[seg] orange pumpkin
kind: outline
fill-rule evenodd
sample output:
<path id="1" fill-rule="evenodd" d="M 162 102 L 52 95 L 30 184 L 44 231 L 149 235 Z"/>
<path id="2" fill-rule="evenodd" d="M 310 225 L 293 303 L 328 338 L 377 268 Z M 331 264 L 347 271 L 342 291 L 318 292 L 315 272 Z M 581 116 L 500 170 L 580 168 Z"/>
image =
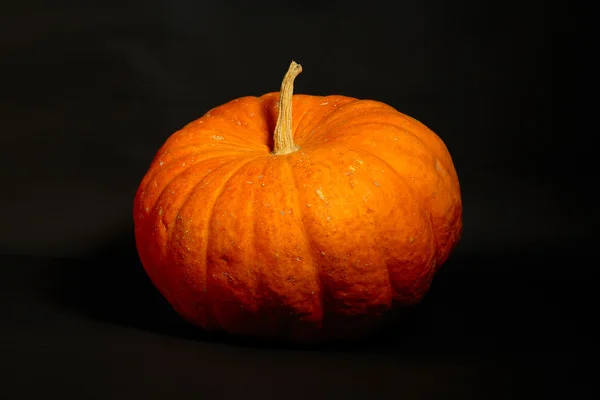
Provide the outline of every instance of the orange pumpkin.
<path id="1" fill-rule="evenodd" d="M 292 95 L 294 80 L 302 68 L 293 61 L 278 93 L 240 98 L 215 108 L 172 135 L 159 150 L 138 189 L 134 204 L 135 237 L 140 258 L 154 285 L 184 319 L 207 330 L 220 330 L 235 334 L 298 340 L 311 340 L 346 336 L 369 330 L 389 310 L 418 303 L 429 289 L 433 276 L 459 241 L 462 228 L 462 205 L 458 178 L 450 155 L 442 140 L 423 124 L 383 103 L 336 95 L 328 96 Z"/>

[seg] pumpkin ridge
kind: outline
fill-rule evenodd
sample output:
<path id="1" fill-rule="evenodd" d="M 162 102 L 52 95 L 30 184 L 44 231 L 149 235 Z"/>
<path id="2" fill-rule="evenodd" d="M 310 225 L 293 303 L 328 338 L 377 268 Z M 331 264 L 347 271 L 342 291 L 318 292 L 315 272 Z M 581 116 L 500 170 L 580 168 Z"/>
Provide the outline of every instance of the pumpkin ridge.
<path id="1" fill-rule="evenodd" d="M 315 130 L 314 134 L 322 133 L 324 131 L 330 131 L 335 129 L 339 126 L 347 123 L 347 121 L 339 122 L 344 116 L 356 113 L 359 115 L 368 114 L 379 108 L 387 110 L 388 108 L 378 106 L 372 107 L 362 107 L 358 109 L 354 109 L 348 110 L 348 108 L 357 104 L 363 105 L 363 103 L 368 103 L 368 100 L 360 99 L 356 99 L 347 103 L 339 108 L 332 109 L 331 112 L 324 115 L 323 119 L 319 121 L 319 125 Z M 335 125 L 333 128 L 330 126 Z M 335 123 L 339 123 L 336 126 Z"/>
<path id="2" fill-rule="evenodd" d="M 316 278 L 321 295 L 319 297 L 320 301 L 319 305 L 322 318 L 322 323 L 324 326 L 326 317 L 324 299 L 325 292 L 323 288 L 322 277 L 322 271 L 317 262 L 316 263 L 310 249 L 314 247 L 314 243 L 308 234 L 304 222 L 304 214 L 298 189 L 294 194 L 299 215 L 300 227 L 302 233 L 307 243 L 309 258 L 310 256 L 309 263 L 316 272 Z M 289 174 L 295 188 L 299 189 L 293 166 L 290 163 L 290 159 L 287 157 L 285 162 L 289 171 Z"/>
<path id="3" fill-rule="evenodd" d="M 391 127 L 403 133 L 407 133 L 416 139 L 422 146 L 424 154 L 431 157 L 433 162 L 436 159 L 444 159 L 443 155 L 437 154 L 436 150 L 422 140 L 418 135 L 411 131 L 403 128 L 391 122 L 384 122 L 375 121 L 371 122 L 365 122 L 357 124 L 349 124 L 349 128 L 359 127 L 363 126 L 372 125 L 386 126 Z M 350 136 L 346 136 L 344 132 L 340 132 L 340 134 L 331 138 L 327 138 L 334 140 L 340 138 L 343 140 L 351 137 L 358 136 L 360 132 L 355 133 Z M 450 182 L 442 178 L 445 187 L 453 193 L 453 196 L 456 201 L 456 196 Z M 454 180 L 454 174 L 452 173 L 450 168 L 445 168 L 450 174 L 452 179 Z M 334 131 L 340 129 L 341 124 L 332 130 Z M 436 169 L 436 174 L 440 174 Z"/>
<path id="4" fill-rule="evenodd" d="M 397 130 L 401 133 L 406 133 L 413 137 L 419 142 L 423 149 L 422 154 L 428 157 L 431 157 L 431 161 L 434 162 L 436 158 L 441 158 L 435 155 L 435 151 L 422 140 L 419 136 L 408 130 L 403 129 L 395 124 L 387 122 L 379 122 L 376 121 L 372 122 L 365 122 L 357 124 L 353 124 L 349 126 L 349 128 L 362 127 L 362 126 L 375 125 L 393 128 Z M 359 136 L 362 132 L 356 132 L 350 135 L 347 135 L 346 132 L 340 132 L 340 134 L 336 136 L 328 138 L 330 143 L 337 139 L 343 139 Z M 443 180 L 445 185 L 447 189 L 451 190 L 446 180 Z M 409 152 L 402 148 L 398 150 L 400 150 L 407 154 L 411 154 Z M 439 172 L 435 172 L 439 175 Z"/>
<path id="5" fill-rule="evenodd" d="M 375 120 L 353 124 L 350 119 L 340 123 L 331 128 L 327 130 L 328 132 L 340 130 L 346 123 L 350 127 L 354 127 L 374 124 L 386 126 L 391 126 L 399 130 L 403 133 L 407 133 L 414 137 L 419 141 L 428 152 L 433 153 L 437 153 L 430 146 L 423 142 L 421 138 L 413 132 L 407 129 L 403 129 L 403 128 L 393 123 L 389 122 L 383 122 Z M 333 122 L 327 124 L 318 132 L 321 133 L 325 129 L 329 127 Z M 392 115 L 397 116 L 397 112 L 391 112 Z M 343 132 L 339 135 L 342 136 Z M 336 120 L 340 120 L 337 117 Z"/>
<path id="6" fill-rule="evenodd" d="M 424 199 L 419 199 L 416 195 L 414 189 L 406 177 L 401 174 L 392 165 L 382 158 L 374 153 L 370 151 L 362 149 L 356 149 L 356 148 L 352 151 L 361 152 L 377 160 L 382 163 L 388 168 L 401 180 L 405 183 L 413 198 L 417 198 L 419 201 L 419 209 L 425 212 L 432 234 L 433 259 L 437 260 L 438 256 L 437 241 L 435 234 L 433 223 L 432 214 L 431 210 L 425 208 L 424 210 L 421 205 Z M 392 292 L 394 294 L 394 289 L 390 278 L 389 282 L 391 286 Z M 386 267 L 387 272 L 389 278 L 389 269 Z"/>
<path id="7" fill-rule="evenodd" d="M 303 139 L 303 143 L 305 143 L 314 137 L 316 133 L 321 131 L 322 124 L 326 119 L 331 117 L 333 114 L 341 112 L 339 108 L 333 108 L 329 112 L 325 114 L 317 121 L 313 122 L 316 127 L 312 132 Z M 350 105 L 362 101 L 359 99 L 354 99 L 341 107 L 347 107 Z M 325 99 L 331 96 L 323 96 L 323 100 Z M 325 123 L 326 127 L 327 125 L 326 121 Z"/>
<path id="8" fill-rule="evenodd" d="M 214 219 L 214 208 L 217 203 L 225 191 L 226 186 L 230 182 L 234 175 L 238 174 L 246 165 L 261 158 L 260 156 L 246 161 L 235 167 L 230 171 L 227 178 L 223 182 L 220 187 L 214 189 L 217 193 L 209 207 L 208 215 L 210 216 L 206 222 L 206 230 L 207 232 L 206 237 L 202 251 L 202 255 L 201 257 L 204 261 L 205 266 L 206 286 L 206 296 L 208 299 L 208 308 L 210 308 L 210 313 L 220 326 L 224 326 L 224 324 L 219 320 L 218 313 L 215 313 L 214 303 L 210 300 L 209 281 L 208 277 L 209 275 L 209 269 L 211 265 L 208 259 L 208 250 L 211 243 L 211 235 L 207 233 L 213 223 Z"/>
<path id="9" fill-rule="evenodd" d="M 154 208 L 171 184 L 182 175 L 197 167 L 204 162 L 222 158 L 224 156 L 220 155 L 200 160 L 196 162 L 187 166 L 180 171 L 174 174 L 164 186 L 156 197 L 154 204 L 147 206 L 154 210 Z M 148 183 L 145 187 L 146 191 L 153 181 L 154 182 L 162 171 L 164 174 L 165 169 L 159 169 L 149 180 L 148 178 Z M 185 157 L 175 159 L 170 165 L 171 166 Z M 227 164 L 227 162 L 220 166 Z M 189 154 L 185 156 L 192 155 Z"/>
<path id="10" fill-rule="evenodd" d="M 262 148 L 265 144 L 255 141 L 255 135 L 239 135 L 235 133 L 242 127 L 235 124 L 232 119 L 235 115 L 229 110 L 225 110 L 223 114 L 216 116 L 210 115 L 210 111 L 198 120 L 204 120 L 206 125 L 198 127 L 183 128 L 185 129 L 182 131 L 189 130 L 210 131 L 221 136 L 225 136 L 229 135 L 240 140 L 240 144 L 243 144 L 251 146 L 258 146 Z M 220 124 L 225 125 L 223 128 L 218 129 L 211 126 L 213 124 Z M 252 127 L 248 127 L 247 130 L 253 132 L 258 132 L 261 130 Z M 233 125 L 229 127 L 228 125 Z M 225 106 L 223 105 L 219 107 Z"/>
<path id="11" fill-rule="evenodd" d="M 429 146 L 419 138 L 419 136 L 408 130 L 404 130 L 400 127 L 393 123 L 385 122 L 366 122 L 350 126 L 353 128 L 368 125 L 372 125 L 387 126 L 396 129 L 402 133 L 406 132 L 416 139 L 422 146 L 423 150 L 423 155 L 427 157 L 431 157 L 431 162 L 435 165 L 435 160 L 441 158 L 431 146 Z M 448 181 L 445 177 L 441 175 L 439 171 L 435 167 L 435 174 L 452 196 L 455 202 L 458 200 L 457 194 L 456 190 L 452 187 L 453 182 Z M 340 135 L 334 138 L 334 140 L 338 138 L 344 139 L 354 137 L 359 135 L 359 133 L 355 133 L 350 136 Z M 394 151 L 401 151 L 412 156 L 402 145 Z M 444 168 L 450 175 L 450 168 L 446 168 L 444 164 Z M 453 180 L 452 176 L 449 177 Z"/>
<path id="12" fill-rule="evenodd" d="M 199 179 L 198 182 L 192 185 L 189 191 L 185 191 L 186 195 L 185 200 L 177 208 L 174 213 L 174 221 L 171 228 L 166 225 L 164 221 L 165 216 L 155 221 L 155 223 L 162 223 L 165 227 L 167 239 L 163 242 L 162 253 L 165 254 L 165 257 L 169 257 L 169 248 L 168 246 L 172 244 L 172 239 L 177 221 L 177 217 L 182 209 L 186 206 L 199 186 L 200 186 L 205 178 L 215 170 L 220 169 L 233 162 L 236 161 L 237 157 L 222 164 L 214 170 L 208 172 Z M 157 203 L 159 202 L 169 186 L 174 180 L 173 178 L 163 189 L 158 197 Z M 158 215 L 158 211 L 155 209 L 152 211 Z M 177 176 L 181 175 L 180 172 Z M 188 172 L 190 169 L 186 169 Z M 154 208 L 156 208 L 155 204 Z"/>
<path id="13" fill-rule="evenodd" d="M 299 136 L 303 131 L 302 126 L 302 122 L 304 121 L 306 116 L 311 112 L 311 108 L 308 108 L 300 118 L 298 122 L 297 127 L 293 134 L 295 140 L 297 136 Z M 294 142 L 299 146 L 300 146 L 301 142 L 297 141 Z"/>
<path id="14" fill-rule="evenodd" d="M 267 287 L 264 275 L 264 263 L 259 262 L 254 265 L 257 266 L 261 266 L 257 276 L 258 281 L 257 286 L 261 302 L 257 308 L 259 315 L 259 329 L 268 329 L 268 323 L 265 318 L 264 300 L 261 291 L 264 292 Z M 252 236 L 251 248 L 256 249 L 256 241 L 258 226 L 256 218 L 258 208 L 255 203 L 252 212 L 252 217 L 254 222 Z M 274 158 L 265 160 L 266 161 L 260 174 L 264 176 L 269 164 Z M 253 199 L 256 203 L 256 190 L 253 190 Z"/>
<path id="15" fill-rule="evenodd" d="M 221 133 L 222 135 L 214 135 L 212 138 L 201 138 L 197 141 L 192 141 L 188 142 L 184 145 L 175 147 L 172 149 L 177 150 L 190 146 L 197 146 L 207 144 L 212 144 L 207 141 L 211 139 L 215 141 L 213 144 L 220 147 L 229 146 L 235 147 L 241 151 L 258 152 L 264 152 L 266 147 L 268 150 L 268 146 L 264 145 L 260 145 L 250 146 L 245 143 L 237 143 L 229 141 L 227 137 L 223 135 L 227 135 L 227 132 L 212 131 L 216 133 Z"/>
<path id="16" fill-rule="evenodd" d="M 194 160 L 187 168 L 179 172 L 184 172 L 190 168 L 194 167 L 198 163 L 217 158 L 226 157 L 230 155 L 235 156 L 237 152 L 228 150 L 214 150 L 204 151 L 201 150 L 197 151 L 191 151 L 182 155 L 177 155 L 171 159 L 163 163 L 163 165 L 158 168 L 153 165 L 153 168 L 144 180 L 148 183 L 143 188 L 147 189 L 149 184 L 155 181 L 158 176 L 174 165 L 179 163 L 184 160 L 193 156 Z M 220 153 L 216 156 L 200 160 L 195 160 L 196 156 L 193 154 L 201 154 L 205 155 L 211 153 Z M 152 161 L 154 165 L 163 154 L 161 155 Z"/>
<path id="17" fill-rule="evenodd" d="M 384 108 L 385 112 L 379 115 L 382 116 L 398 117 L 408 119 L 413 129 L 408 129 L 402 126 L 398 126 L 395 122 L 381 122 L 377 121 L 367 122 L 363 122 L 356 124 L 351 124 L 351 126 L 360 126 L 364 124 L 372 124 L 370 123 L 392 126 L 401 131 L 409 134 L 419 141 L 431 156 L 441 159 L 447 158 L 448 154 L 440 154 L 438 150 L 429 144 L 423 141 L 423 137 L 415 132 L 420 130 L 425 133 L 434 133 L 430 128 L 417 120 L 405 114 L 399 112 L 394 109 Z M 428 135 L 433 139 L 439 140 L 444 145 L 444 149 L 442 149 L 442 153 L 447 149 L 442 139 L 438 136 Z M 339 125 L 337 127 L 339 130 Z"/>
<path id="18" fill-rule="evenodd" d="M 321 101 L 327 96 L 309 96 L 301 94 L 297 94 L 293 97 L 299 100 L 304 99 L 313 103 L 307 109 L 301 118 L 297 125 L 297 128 L 294 136 L 298 135 L 299 136 L 305 132 L 307 126 L 309 127 L 316 122 L 314 121 L 305 124 L 305 126 L 302 125 L 308 115 L 316 108 L 313 104 L 317 101 Z M 304 143 L 306 138 L 302 138 L 302 143 Z M 321 120 L 324 117 L 321 117 L 317 122 Z"/>

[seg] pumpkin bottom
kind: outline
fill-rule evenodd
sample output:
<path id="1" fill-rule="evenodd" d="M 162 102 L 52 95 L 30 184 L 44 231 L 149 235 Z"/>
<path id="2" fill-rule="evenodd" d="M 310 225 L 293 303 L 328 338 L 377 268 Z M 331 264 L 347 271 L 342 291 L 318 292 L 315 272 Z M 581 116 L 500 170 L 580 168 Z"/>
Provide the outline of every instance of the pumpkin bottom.
<path id="1" fill-rule="evenodd" d="M 276 310 L 265 310 L 253 313 L 238 314 L 234 325 L 230 324 L 227 328 L 215 323 L 206 323 L 175 304 L 171 304 L 175 311 L 187 322 L 208 333 L 262 341 L 277 342 L 313 343 L 322 342 L 343 342 L 365 340 L 383 333 L 386 329 L 401 325 L 408 315 L 421 300 L 406 304 L 396 305 L 388 309 L 376 314 L 345 315 L 341 314 L 329 314 L 322 322 L 306 321 L 294 315 L 284 315 Z"/>

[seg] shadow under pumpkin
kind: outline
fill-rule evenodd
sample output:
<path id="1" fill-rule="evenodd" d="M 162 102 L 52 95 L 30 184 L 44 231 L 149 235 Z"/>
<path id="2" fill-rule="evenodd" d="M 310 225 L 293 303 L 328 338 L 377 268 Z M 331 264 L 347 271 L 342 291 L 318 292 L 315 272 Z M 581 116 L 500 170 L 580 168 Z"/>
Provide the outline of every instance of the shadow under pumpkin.
<path id="1" fill-rule="evenodd" d="M 344 351 L 397 352 L 404 354 L 479 354 L 486 352 L 534 351 L 564 344 L 551 339 L 566 333 L 587 332 L 584 304 L 588 304 L 592 291 L 585 287 L 586 281 L 573 282 L 569 276 L 560 275 L 565 265 L 584 263 L 573 256 L 571 248 L 559 249 L 534 248 L 502 254 L 461 254 L 459 247 L 434 278 L 432 286 L 422 303 L 389 315 L 381 329 L 360 341 L 340 342 L 328 342 L 304 345 L 254 339 L 204 331 L 188 323 L 176 313 L 153 285 L 144 270 L 136 252 L 133 235 L 125 234 L 87 257 L 75 260 L 55 260 L 45 272 L 41 280 L 42 289 L 51 302 L 87 318 L 181 338 L 249 346 L 299 348 Z"/>

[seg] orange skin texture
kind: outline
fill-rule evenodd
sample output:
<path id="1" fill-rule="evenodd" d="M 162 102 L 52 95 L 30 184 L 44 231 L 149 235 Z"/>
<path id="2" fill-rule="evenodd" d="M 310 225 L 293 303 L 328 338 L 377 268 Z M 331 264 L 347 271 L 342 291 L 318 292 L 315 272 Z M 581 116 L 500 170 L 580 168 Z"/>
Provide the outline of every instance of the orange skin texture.
<path id="1" fill-rule="evenodd" d="M 256 97 L 243 97 L 218 107 L 173 134 L 158 151 L 137 191 L 134 204 L 135 237 L 141 262 L 153 283 L 181 317 L 204 329 L 269 338 L 299 340 L 351 337 L 373 325 L 389 310 L 416 304 L 426 295 L 434 275 L 458 243 L 462 228 L 462 205 L 458 178 L 450 155 L 443 141 L 425 125 L 381 102 L 338 96 L 293 95 L 292 109 L 294 142 L 300 150 L 284 155 L 271 155 L 279 98 L 278 92 Z"/>

